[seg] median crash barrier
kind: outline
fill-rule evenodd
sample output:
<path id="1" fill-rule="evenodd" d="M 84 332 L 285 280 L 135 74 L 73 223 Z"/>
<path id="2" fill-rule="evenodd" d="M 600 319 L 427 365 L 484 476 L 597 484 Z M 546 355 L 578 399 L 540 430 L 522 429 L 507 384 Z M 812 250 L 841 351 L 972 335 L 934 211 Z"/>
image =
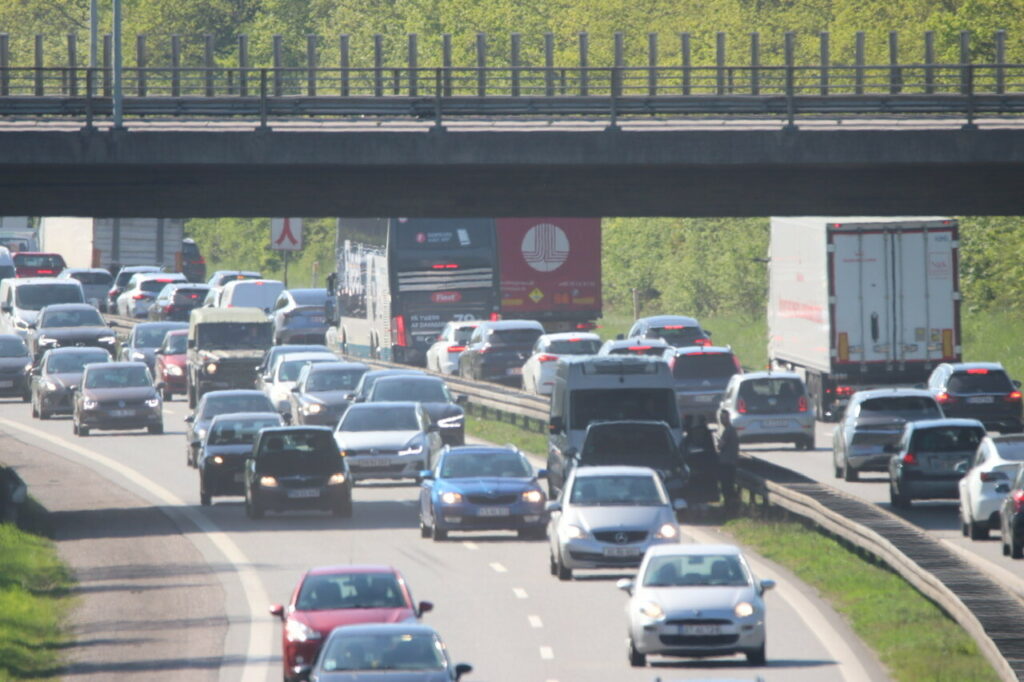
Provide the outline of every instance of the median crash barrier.
<path id="1" fill-rule="evenodd" d="M 27 498 L 27 486 L 13 468 L 7 467 L 0 467 L 0 522 L 17 523 L 19 511 Z"/>

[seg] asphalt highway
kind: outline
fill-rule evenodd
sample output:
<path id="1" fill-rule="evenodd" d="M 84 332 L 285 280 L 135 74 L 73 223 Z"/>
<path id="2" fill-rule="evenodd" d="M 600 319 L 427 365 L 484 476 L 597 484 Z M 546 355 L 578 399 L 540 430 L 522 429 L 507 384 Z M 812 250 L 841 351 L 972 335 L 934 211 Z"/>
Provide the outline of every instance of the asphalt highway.
<path id="1" fill-rule="evenodd" d="M 146 615 L 146 629 L 185 649 L 153 666 L 147 638 L 120 631 L 92 643 L 89 657 L 120 656 L 120 664 L 84 666 L 64 679 L 134 679 L 146 669 L 146 679 L 246 681 L 281 680 L 280 623 L 266 612 L 270 602 L 285 603 L 305 568 L 324 564 L 389 563 L 403 571 L 417 600 L 433 600 L 436 609 L 423 618 L 443 635 L 454 660 L 475 666 L 469 680 L 561 682 L 698 679 L 853 681 L 887 679 L 882 668 L 845 625 L 813 592 L 780 568 L 756 559 L 757 577 L 777 579 L 780 587 L 768 594 L 768 666 L 750 668 L 742 657 L 697 660 L 654 658 L 651 668 L 631 669 L 626 657 L 625 595 L 615 588 L 616 572 L 582 572 L 572 583 L 560 583 L 548 573 L 546 543 L 517 540 L 513 534 L 457 535 L 443 544 L 420 538 L 417 526 L 417 488 L 410 484 L 360 484 L 355 490 L 355 516 L 347 520 L 317 513 L 270 514 L 259 522 L 246 518 L 240 498 L 215 498 L 212 508 L 199 506 L 198 474 L 185 466 L 184 401 L 165 404 L 165 434 L 93 432 L 87 439 L 72 436 L 70 419 L 31 420 L 28 404 L 0 401 L 0 431 L 40 452 L 23 454 L 24 474 L 34 493 L 48 483 L 47 496 L 60 502 L 62 484 L 76 493 L 64 496 L 64 518 L 88 518 L 91 509 L 73 509 L 77 505 L 99 509 L 130 507 L 132 519 L 149 518 L 154 538 L 141 526 L 120 539 L 121 570 L 139 548 L 132 571 L 148 578 L 149 590 L 83 590 L 82 619 L 99 618 L 106 604 L 119 611 Z M 163 582 L 179 589 L 165 614 L 147 608 Z M 722 540 L 713 526 L 684 526 L 688 539 L 705 542 Z M 190 557 L 206 567 L 187 579 L 168 569 Z M 77 481 L 52 479 L 59 464 L 89 473 Z M 822 453 L 776 453 L 780 459 L 826 460 Z M 97 539 L 95 552 L 114 551 Z M 176 556 L 159 556 L 159 544 Z M 182 610 L 195 613 L 195 619 L 181 618 Z M 207 662 L 200 671 L 195 659 Z"/>

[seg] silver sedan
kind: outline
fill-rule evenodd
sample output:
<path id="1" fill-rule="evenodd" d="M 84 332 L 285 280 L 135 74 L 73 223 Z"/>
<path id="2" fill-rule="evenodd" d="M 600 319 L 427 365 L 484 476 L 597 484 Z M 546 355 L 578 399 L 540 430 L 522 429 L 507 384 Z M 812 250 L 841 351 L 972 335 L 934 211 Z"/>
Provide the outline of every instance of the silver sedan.
<path id="1" fill-rule="evenodd" d="M 652 546 L 646 554 L 635 579 L 622 579 L 616 584 L 631 596 L 626 608 L 629 622 L 629 661 L 633 667 L 644 667 L 650 654 L 686 657 L 707 657 L 743 653 L 751 665 L 764 665 L 766 660 L 766 633 L 764 592 L 775 585 L 774 581 L 755 579 L 739 548 L 729 545 L 678 544 Z"/>

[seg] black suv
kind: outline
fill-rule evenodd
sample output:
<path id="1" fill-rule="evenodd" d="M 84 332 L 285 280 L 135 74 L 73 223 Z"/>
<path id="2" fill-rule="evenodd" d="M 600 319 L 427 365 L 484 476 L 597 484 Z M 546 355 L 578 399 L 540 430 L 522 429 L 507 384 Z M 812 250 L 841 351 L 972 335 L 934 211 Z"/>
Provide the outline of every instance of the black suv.
<path id="1" fill-rule="evenodd" d="M 483 322 L 474 330 L 466 348 L 459 357 L 458 374 L 465 378 L 511 384 L 517 387 L 521 386 L 523 365 L 532 352 L 532 348 L 537 340 L 545 331 L 539 322 L 528 320 L 509 320 L 503 321 Z"/>
<path id="2" fill-rule="evenodd" d="M 1002 433 L 1015 433 L 1023 431 L 1021 382 L 1010 379 L 1001 363 L 981 362 L 967 363 L 944 363 L 934 369 L 928 380 L 928 389 L 933 395 L 947 417 L 972 418 L 981 421 L 988 430 L 996 430 Z"/>
<path id="3" fill-rule="evenodd" d="M 182 240 L 182 248 L 181 252 L 182 260 L 180 269 L 190 283 L 203 283 L 206 279 L 206 262 L 194 240 L 190 238 L 186 238 Z"/>

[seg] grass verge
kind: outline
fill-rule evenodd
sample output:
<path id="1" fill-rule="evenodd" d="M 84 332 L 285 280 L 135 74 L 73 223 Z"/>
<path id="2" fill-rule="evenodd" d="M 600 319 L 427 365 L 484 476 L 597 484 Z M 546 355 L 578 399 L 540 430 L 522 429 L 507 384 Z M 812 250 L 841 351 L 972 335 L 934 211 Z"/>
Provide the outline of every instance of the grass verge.
<path id="1" fill-rule="evenodd" d="M 524 452 L 545 457 L 547 452 L 547 436 L 544 434 L 528 431 L 517 425 L 488 419 L 484 419 L 477 416 L 467 415 L 466 424 L 466 434 L 493 443 L 502 444 L 511 443 Z"/>
<path id="2" fill-rule="evenodd" d="M 59 678 L 62 648 L 67 639 L 63 625 L 73 601 L 68 592 L 73 582 L 69 568 L 59 560 L 53 543 L 44 537 L 11 524 L 0 524 L 0 680 L 46 680 Z M 33 502 L 25 506 L 22 515 L 23 526 L 35 529 L 46 528 L 45 511 Z"/>
<path id="3" fill-rule="evenodd" d="M 791 570 L 804 582 L 814 587 L 839 613 L 843 614 L 859 637 L 876 652 L 896 681 L 994 681 L 999 679 L 974 642 L 956 622 L 948 618 L 939 608 L 893 572 L 865 561 L 838 542 L 795 521 L 761 521 L 744 518 L 728 522 L 725 527 L 742 543 Z"/>

